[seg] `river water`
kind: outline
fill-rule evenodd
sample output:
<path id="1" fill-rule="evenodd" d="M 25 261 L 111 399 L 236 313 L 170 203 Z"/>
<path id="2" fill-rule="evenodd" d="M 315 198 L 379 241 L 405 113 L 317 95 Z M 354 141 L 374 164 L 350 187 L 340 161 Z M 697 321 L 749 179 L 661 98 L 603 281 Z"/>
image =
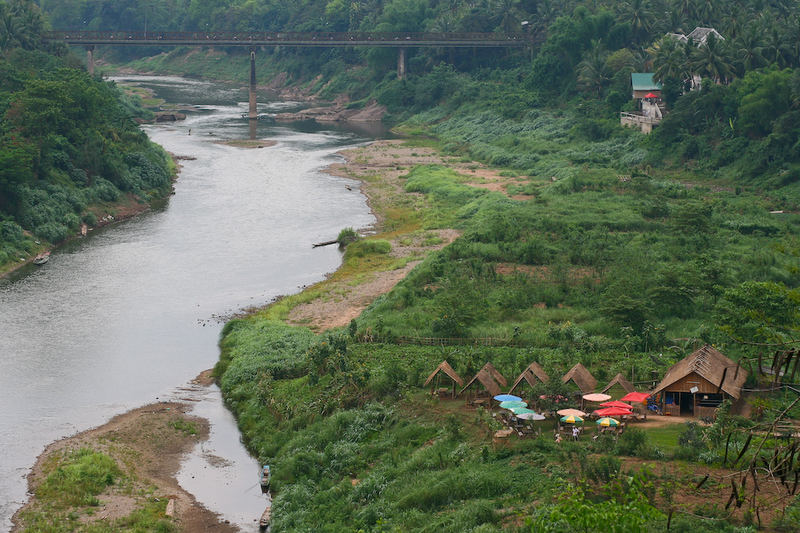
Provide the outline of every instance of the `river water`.
<path id="1" fill-rule="evenodd" d="M 152 140 L 186 160 L 167 206 L 91 233 L 55 251 L 46 266 L 25 268 L 0 285 L 0 530 L 10 530 L 10 516 L 26 499 L 26 476 L 37 455 L 52 441 L 101 424 L 113 416 L 152 401 L 191 397 L 197 413 L 212 420 L 211 440 L 199 447 L 184 464 L 178 481 L 208 507 L 247 530 L 257 530 L 254 521 L 266 505 L 256 486 L 258 465 L 241 447 L 233 418 L 221 405 L 218 389 L 191 387 L 189 381 L 218 360 L 219 318 L 250 306 L 257 306 L 319 280 L 338 266 L 342 257 L 335 247 L 312 248 L 311 243 L 333 239 L 343 227 L 366 227 L 374 222 L 357 182 L 324 174 L 324 168 L 339 158 L 334 152 L 367 140 L 362 133 L 303 125 L 285 126 L 258 121 L 258 137 L 277 140 L 276 146 L 258 149 L 234 148 L 213 141 L 248 138 L 248 123 L 240 117 L 246 110 L 247 95 L 239 88 L 179 78 L 130 77 L 131 81 L 150 87 L 169 101 L 197 106 L 184 122 L 145 127 Z M 260 114 L 302 105 L 295 103 L 269 102 L 259 105 Z"/>

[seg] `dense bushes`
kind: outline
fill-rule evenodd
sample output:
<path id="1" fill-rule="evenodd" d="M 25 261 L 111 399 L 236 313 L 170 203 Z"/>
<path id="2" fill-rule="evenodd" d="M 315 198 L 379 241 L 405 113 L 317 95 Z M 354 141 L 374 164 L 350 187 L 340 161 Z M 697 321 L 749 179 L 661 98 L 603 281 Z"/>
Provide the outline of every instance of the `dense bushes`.
<path id="1" fill-rule="evenodd" d="M 4 49 L 0 61 L 0 111 L 3 115 L 0 125 L 0 216 L 14 222 L 40 239 L 53 243 L 61 241 L 76 231 L 81 221 L 92 221 L 94 216 L 88 210 L 91 205 L 119 200 L 122 192 L 132 193 L 142 201 L 164 196 L 170 189 L 170 164 L 163 150 L 152 144 L 131 119 L 131 101 L 122 102 L 122 97 L 113 84 L 94 79 L 75 65 L 71 56 L 60 57 L 44 51 L 36 33 L 35 39 L 21 38 Z M 38 16 L 36 8 L 28 2 L 15 2 L 10 16 L 20 23 L 10 28 L 12 35 L 30 30 L 26 24 Z M 0 264 L 21 253 L 26 255 L 30 247 L 5 235 L 0 243 L 5 257 L 0 257 Z"/>

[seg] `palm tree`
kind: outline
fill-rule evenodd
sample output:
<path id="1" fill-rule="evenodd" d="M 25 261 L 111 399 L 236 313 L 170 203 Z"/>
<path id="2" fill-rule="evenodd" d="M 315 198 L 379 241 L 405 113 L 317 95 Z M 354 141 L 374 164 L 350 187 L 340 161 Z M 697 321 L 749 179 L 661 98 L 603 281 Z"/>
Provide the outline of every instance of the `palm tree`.
<path id="1" fill-rule="evenodd" d="M 646 0 L 631 0 L 626 3 L 624 8 L 627 18 L 631 25 L 632 34 L 635 42 L 639 42 L 647 37 L 650 30 L 652 17 Z"/>
<path id="2" fill-rule="evenodd" d="M 693 53 L 690 64 L 692 71 L 701 76 L 707 76 L 717 83 L 727 83 L 733 76 L 733 67 L 728 47 L 725 41 L 721 41 L 717 40 L 714 34 L 710 34 L 705 44 L 696 48 Z"/>
<path id="3" fill-rule="evenodd" d="M 686 80 L 689 76 L 689 70 L 684 46 L 677 39 L 668 36 L 664 36 L 648 50 L 653 58 L 654 79 L 662 84 L 666 79 Z"/>
<path id="4" fill-rule="evenodd" d="M 505 33 L 514 33 L 520 31 L 520 12 L 518 8 L 519 0 L 494 0 L 492 8 L 500 17 L 500 26 Z"/>
<path id="5" fill-rule="evenodd" d="M 767 62 L 776 64 L 783 69 L 789 62 L 789 58 L 791 55 L 790 48 L 784 36 L 776 25 L 772 24 L 769 29 L 764 35 L 764 45 L 762 49 L 762 53 Z"/>
<path id="6" fill-rule="evenodd" d="M 736 60 L 738 67 L 738 73 L 743 76 L 745 72 L 758 68 L 764 64 L 765 60 L 761 51 L 763 45 L 759 29 L 755 24 L 751 24 L 732 44 L 736 53 Z"/>
<path id="7" fill-rule="evenodd" d="M 602 44 L 599 40 L 592 40 L 590 48 L 586 53 L 583 60 L 579 63 L 577 69 L 579 86 L 589 91 L 594 92 L 599 98 L 610 77 L 606 64 L 606 60 L 608 53 Z"/>

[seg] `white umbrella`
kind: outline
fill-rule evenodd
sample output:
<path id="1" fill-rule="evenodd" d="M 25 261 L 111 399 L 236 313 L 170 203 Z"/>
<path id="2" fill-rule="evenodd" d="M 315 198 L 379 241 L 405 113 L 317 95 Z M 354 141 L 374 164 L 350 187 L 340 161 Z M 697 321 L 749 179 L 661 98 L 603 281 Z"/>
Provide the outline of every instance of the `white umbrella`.
<path id="1" fill-rule="evenodd" d="M 519 419 L 536 421 L 537 420 L 544 420 L 545 418 L 546 417 L 541 414 L 537 413 L 533 412 L 535 413 L 523 413 L 515 416 Z"/>

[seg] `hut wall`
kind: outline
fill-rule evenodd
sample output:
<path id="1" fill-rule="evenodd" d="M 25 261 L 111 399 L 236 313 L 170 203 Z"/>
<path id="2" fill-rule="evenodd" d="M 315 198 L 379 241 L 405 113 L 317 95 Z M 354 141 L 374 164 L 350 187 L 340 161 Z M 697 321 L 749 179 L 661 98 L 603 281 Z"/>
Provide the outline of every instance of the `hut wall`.
<path id="1" fill-rule="evenodd" d="M 697 393 L 713 394 L 719 390 L 717 385 L 710 382 L 704 378 L 693 372 L 665 388 L 664 391 L 671 392 L 690 392 L 691 387 L 697 387 Z"/>

